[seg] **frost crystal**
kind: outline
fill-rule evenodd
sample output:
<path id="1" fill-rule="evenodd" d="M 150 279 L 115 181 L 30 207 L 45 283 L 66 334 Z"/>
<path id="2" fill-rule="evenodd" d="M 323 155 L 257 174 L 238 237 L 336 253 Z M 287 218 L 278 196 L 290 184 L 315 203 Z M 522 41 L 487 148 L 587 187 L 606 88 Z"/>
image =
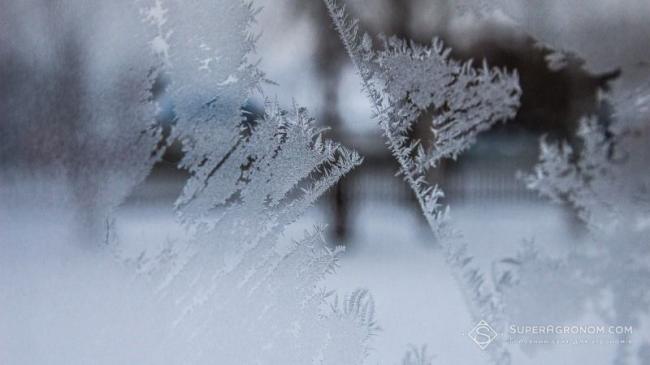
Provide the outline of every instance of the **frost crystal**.
<path id="1" fill-rule="evenodd" d="M 198 0 L 190 2 L 156 0 L 144 13 L 146 18 L 159 33 L 152 43 L 158 49 L 171 80 L 167 90 L 174 103 L 174 111 L 177 117 L 172 136 L 182 141 L 184 157 L 180 165 L 192 172 L 192 177 L 178 203 L 180 205 L 193 198 L 229 153 L 235 148 L 241 137 L 242 107 L 264 76 L 248 59 L 254 48 L 255 36 L 248 30 L 254 19 L 255 12 L 251 4 L 238 1 L 206 1 Z"/>
<path id="2" fill-rule="evenodd" d="M 631 98 L 625 99 L 618 95 L 611 95 L 612 104 L 618 107 L 612 116 L 610 126 L 605 126 L 602 120 L 592 117 L 583 119 L 579 133 L 582 145 L 580 150 L 575 151 L 565 143 L 559 144 L 542 143 L 542 153 L 534 174 L 527 178 L 528 186 L 559 202 L 568 202 L 576 209 L 589 228 L 594 242 L 592 247 L 567 258 L 567 264 L 572 271 L 571 275 L 583 279 L 578 281 L 589 294 L 581 297 L 599 301 L 603 289 L 614 298 L 599 312 L 608 322 L 637 326 L 641 315 L 648 313 L 650 299 L 647 295 L 650 270 L 647 265 L 650 255 L 647 243 L 647 235 L 650 228 L 650 178 L 647 167 L 648 145 L 648 130 L 639 120 L 647 120 L 650 115 L 638 101 L 647 98 L 648 90 L 639 94 L 637 90 Z M 620 344 L 615 364 L 627 364 L 629 350 L 625 344 Z M 567 279 L 554 270 L 550 270 L 549 286 Z M 552 298 L 559 296 L 568 291 L 557 289 Z M 575 287 L 567 292 L 576 293 Z"/>
<path id="3" fill-rule="evenodd" d="M 650 26 L 645 18 L 650 11 L 650 2 L 631 0 L 590 2 L 587 7 L 581 0 L 460 0 L 456 2 L 462 12 L 471 12 L 480 16 L 506 17 L 522 30 L 533 37 L 539 42 L 557 51 L 574 53 L 586 62 L 585 68 L 592 73 L 610 72 L 619 68 L 627 69 L 639 63 L 650 61 L 650 53 L 647 47 L 641 47 L 637 45 L 650 43 Z M 635 26 L 635 32 L 630 32 L 630 25 Z"/>
<path id="4" fill-rule="evenodd" d="M 173 354 L 180 360 L 192 363 L 212 363 L 215 359 L 228 364 L 251 363 L 275 364 L 279 363 L 360 364 L 366 356 L 367 341 L 373 329 L 360 312 L 341 312 L 329 310 L 326 304 L 328 293 L 317 290 L 316 284 L 333 269 L 339 250 L 331 251 L 326 248 L 320 231 L 313 232 L 280 253 L 276 244 L 268 239 L 239 252 L 235 257 L 229 257 L 217 231 L 213 231 L 192 242 L 191 255 L 178 273 L 161 288 L 163 297 L 174 301 L 177 307 L 170 338 L 171 343 L 186 343 L 181 353 Z"/>
<path id="5" fill-rule="evenodd" d="M 577 273 L 570 262 L 545 257 L 530 243 L 515 257 L 502 260 L 496 263 L 493 267 L 494 281 L 508 315 L 508 319 L 513 323 L 532 323 L 544 318 L 544 323 L 550 325 L 562 325 L 582 314 L 585 309 L 583 302 L 591 289 L 587 287 L 585 282 Z"/>
<path id="6" fill-rule="evenodd" d="M 513 118 L 519 105 L 520 91 L 517 74 L 509 74 L 503 70 L 489 68 L 484 61 L 482 68 L 474 69 L 471 62 L 461 63 L 450 58 L 450 50 L 445 48 L 439 40 L 434 40 L 432 46 L 427 47 L 395 38 L 382 38 L 382 48 L 374 51 L 372 40 L 367 34 L 361 35 L 356 21 L 349 20 L 343 7 L 338 7 L 334 0 L 325 0 L 335 26 L 363 82 L 363 89 L 370 99 L 375 115 L 386 139 L 386 144 L 400 165 L 400 172 L 414 193 L 430 227 L 445 250 L 448 262 L 457 282 L 463 291 L 473 319 L 490 319 L 495 326 L 502 328 L 499 300 L 486 288 L 481 272 L 472 267 L 472 259 L 467 255 L 459 233 L 454 230 L 447 220 L 447 212 L 439 201 L 445 194 L 427 180 L 428 171 L 445 158 L 454 158 L 472 144 L 479 133 L 488 129 L 498 122 Z M 430 139 L 424 141 L 410 137 L 415 124 L 429 113 L 433 114 Z M 498 364 L 508 364 L 511 357 L 498 341 L 489 347 L 492 360 Z"/>
<path id="7" fill-rule="evenodd" d="M 11 363 L 262 364 L 361 364 L 367 355 L 369 338 L 376 329 L 373 300 L 366 291 L 355 291 L 341 303 L 318 285 L 335 268 L 341 249 L 329 250 L 318 227 L 295 241 L 283 235 L 285 227 L 298 219 L 317 198 L 362 161 L 358 154 L 324 138 L 307 111 L 296 106 L 284 111 L 277 103 L 267 102 L 263 113 L 244 119 L 243 107 L 262 81 L 262 73 L 250 59 L 256 38 L 248 31 L 256 12 L 248 2 L 153 0 L 120 1 L 98 4 L 85 1 L 29 1 L 6 4 L 0 15 L 0 57 L 8 66 L 1 67 L 0 182 L 1 199 L 0 284 L 8 294 L 0 298 L 3 316 L 0 332 L 11 333 L 8 358 Z M 83 252 L 67 242 L 69 234 L 56 214 L 74 207 L 81 212 L 69 220 L 92 229 L 93 237 L 81 237 L 94 243 L 107 215 L 128 196 L 132 187 L 144 179 L 162 152 L 161 129 L 157 124 L 153 87 L 162 74 L 171 81 L 164 91 L 172 101 L 176 118 L 168 142 L 181 141 L 184 157 L 178 166 L 191 174 L 175 207 L 184 234 L 167 244 L 117 239 Z M 29 29 L 33 23 L 21 15 L 46 16 L 45 29 Z M 5 210 L 13 205 L 29 210 L 19 212 L 5 221 Z M 154 228 L 166 233 L 167 225 L 158 223 Z M 31 330 L 48 326 L 48 332 Z M 138 221 L 138 229 L 148 230 Z"/>
<path id="8" fill-rule="evenodd" d="M 193 339 L 185 355 L 193 363 L 202 363 L 217 358 L 226 363 L 309 363 L 316 359 L 322 364 L 360 364 L 365 357 L 367 341 L 374 326 L 366 294 L 345 305 L 346 311 L 326 311 L 326 295 L 316 289 L 317 283 L 334 268 L 338 251 L 328 251 L 319 230 L 288 246 L 279 244 L 284 226 L 294 222 L 315 199 L 360 161 L 358 156 L 329 141 L 324 141 L 303 110 L 282 111 L 275 105 L 268 105 L 265 117 L 238 144 L 206 182 L 205 187 L 182 205 L 183 216 L 187 223 L 195 225 L 196 232 L 193 240 L 166 253 L 158 265 L 153 265 L 161 294 L 175 299 L 179 312 L 172 331 L 178 342 L 187 337 Z"/>
<path id="9" fill-rule="evenodd" d="M 558 202 L 565 202 L 574 207 L 591 232 L 591 245 L 559 259 L 544 258 L 541 254 L 527 252 L 509 261 L 515 264 L 500 277 L 505 280 L 500 286 L 508 314 L 519 321 L 534 319 L 554 323 L 577 317 L 586 301 L 596 303 L 598 314 L 611 324 L 638 326 L 640 317 L 648 313 L 648 279 L 650 272 L 647 263 L 650 259 L 647 236 L 650 225 L 650 176 L 647 166 L 650 111 L 648 107 L 650 98 L 647 62 L 650 58 L 647 47 L 637 47 L 650 41 L 644 16 L 650 9 L 647 2 L 631 1 L 617 2 L 615 7 L 607 1 L 590 3 L 588 7 L 574 0 L 537 1 L 519 0 L 464 0 L 464 7 L 482 15 L 497 12 L 503 13 L 525 32 L 555 52 L 549 61 L 551 67 L 562 66 L 561 53 L 576 55 L 584 60 L 586 69 L 594 73 L 621 71 L 620 77 L 609 85 L 609 91 L 603 91 L 601 103 L 612 109 L 612 113 L 583 117 L 578 132 L 579 146 L 564 142 L 552 143 L 542 139 L 540 161 L 533 174 L 526 178 L 527 186 Z M 614 364 L 626 364 L 630 359 L 630 347 L 622 342 L 618 347 Z M 523 303 L 517 299 L 530 292 L 543 293 L 546 298 Z M 576 304 L 566 303 L 566 298 L 576 298 Z M 636 31 L 630 34 L 629 25 L 635 23 Z M 559 310 L 548 311 L 551 306 Z M 566 309 L 561 314 L 559 306 Z"/>
<path id="10" fill-rule="evenodd" d="M 189 345 L 173 356 L 190 363 L 208 363 L 218 359 L 220 363 L 317 364 L 360 364 L 366 356 L 367 341 L 375 326 L 372 311 L 372 300 L 366 292 L 355 293 L 344 304 L 344 310 L 327 306 L 327 293 L 317 289 L 318 282 L 334 269 L 339 251 L 327 249 L 319 229 L 297 242 L 284 244 L 283 229 L 297 219 L 320 195 L 361 162 L 359 155 L 325 139 L 305 110 L 296 106 L 284 111 L 276 102 L 267 102 L 261 118 L 244 121 L 242 107 L 262 81 L 262 74 L 248 59 L 254 47 L 254 37 L 248 32 L 256 11 L 249 4 L 228 1 L 184 3 L 173 1 L 157 1 L 144 13 L 159 32 L 157 44 L 164 44 L 161 54 L 171 81 L 170 92 L 177 118 L 173 136 L 181 140 L 185 156 L 180 165 L 192 174 L 175 206 L 183 223 L 193 234 L 189 242 L 173 245 L 152 262 L 138 262 L 158 286 L 159 295 L 174 303 L 170 342 L 185 342 Z"/>
<path id="11" fill-rule="evenodd" d="M 412 346 L 410 348 L 407 352 L 402 360 L 402 365 L 433 365 L 433 357 L 427 354 L 427 347 L 423 345 L 419 348 Z"/>
<path id="12" fill-rule="evenodd" d="M 471 62 L 461 63 L 449 57 L 451 50 L 443 46 L 441 41 L 435 39 L 431 47 L 422 46 L 393 37 L 387 39 L 382 37 L 382 48 L 377 51 L 373 49 L 371 38 L 366 34 L 360 36 L 357 22 L 348 19 L 344 8 L 339 8 L 333 0 L 325 0 L 335 25 L 363 81 L 363 88 L 371 101 L 379 124 L 385 135 L 387 145 L 401 166 L 401 173 L 415 193 L 431 227 L 437 227 L 445 215 L 438 200 L 444 195 L 439 188 L 428 183 L 426 177 L 428 170 L 445 158 L 455 158 L 475 141 L 477 134 L 488 129 L 496 123 L 514 117 L 519 104 L 520 92 L 517 74 L 509 74 L 502 70 L 489 68 L 484 61 L 482 68 L 474 69 Z M 429 140 L 414 139 L 409 135 L 416 123 L 428 113 L 434 114 L 430 129 L 431 135 Z"/>
<path id="13" fill-rule="evenodd" d="M 549 143 L 543 140 L 541 146 L 540 162 L 536 168 L 534 176 L 530 176 L 527 180 L 529 188 L 535 189 L 557 202 L 568 200 L 576 207 L 585 221 L 594 226 L 615 225 L 618 219 L 618 214 L 611 209 L 601 198 L 595 198 L 598 189 L 603 193 L 610 193 L 601 190 L 615 189 L 612 175 L 606 170 L 606 166 L 610 164 L 609 156 L 612 152 L 611 147 L 611 142 L 605 138 L 605 131 L 596 118 L 586 118 L 581 121 L 579 135 L 584 142 L 583 149 L 577 162 L 573 163 L 574 153 L 573 148 L 566 143 L 556 144 Z"/>

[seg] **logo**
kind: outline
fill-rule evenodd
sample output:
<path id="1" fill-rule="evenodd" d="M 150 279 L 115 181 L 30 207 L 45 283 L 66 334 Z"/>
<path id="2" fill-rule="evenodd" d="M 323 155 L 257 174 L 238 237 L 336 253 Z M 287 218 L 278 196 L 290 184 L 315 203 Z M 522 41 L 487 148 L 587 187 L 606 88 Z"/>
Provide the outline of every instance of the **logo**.
<path id="1" fill-rule="evenodd" d="M 467 335 L 478 345 L 481 350 L 485 350 L 490 343 L 498 336 L 497 332 L 488 325 L 489 324 L 482 319 Z"/>

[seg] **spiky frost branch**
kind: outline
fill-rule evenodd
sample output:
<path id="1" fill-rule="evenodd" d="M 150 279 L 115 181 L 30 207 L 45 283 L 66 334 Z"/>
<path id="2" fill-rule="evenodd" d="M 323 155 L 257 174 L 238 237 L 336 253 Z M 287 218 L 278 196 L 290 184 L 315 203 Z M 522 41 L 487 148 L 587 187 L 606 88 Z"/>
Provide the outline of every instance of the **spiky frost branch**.
<path id="1" fill-rule="evenodd" d="M 429 184 L 426 177 L 428 169 L 435 166 L 443 158 L 454 158 L 473 143 L 476 134 L 487 129 L 495 123 L 513 117 L 518 106 L 520 91 L 516 74 L 510 75 L 501 70 L 489 68 L 485 62 L 480 70 L 475 70 L 470 62 L 462 64 L 449 59 L 450 50 L 445 48 L 439 40 L 434 40 L 432 47 L 425 47 L 393 38 L 383 39 L 384 49 L 377 52 L 372 49 L 372 41 L 367 34 L 361 35 L 357 21 L 348 18 L 344 7 L 339 7 L 334 0 L 324 0 L 330 15 L 348 53 L 362 80 L 363 89 L 370 100 L 374 114 L 386 139 L 387 146 L 400 165 L 400 173 L 415 194 L 429 224 L 436 236 L 446 217 L 446 212 L 439 200 L 445 196 L 437 186 Z M 430 108 L 438 112 L 431 129 L 434 136 L 430 150 L 426 151 L 421 140 L 411 140 L 407 134 L 423 112 Z"/>
<path id="2" fill-rule="evenodd" d="M 400 173 L 413 191 L 430 228 L 446 252 L 446 258 L 454 277 L 463 291 L 469 308 L 474 319 L 488 319 L 501 322 L 500 309 L 496 299 L 485 287 L 480 270 L 469 267 L 471 261 L 458 241 L 459 235 L 447 221 L 447 209 L 439 202 L 445 195 L 437 185 L 431 185 L 427 180 L 427 171 L 444 158 L 454 158 L 473 143 L 477 134 L 488 129 L 497 121 L 512 118 L 518 107 L 521 92 L 516 74 L 509 75 L 505 71 L 489 68 L 484 61 L 482 69 L 475 70 L 470 61 L 462 64 L 449 58 L 450 52 L 439 40 L 434 40 L 432 47 L 426 47 L 393 38 L 383 39 L 383 50 L 373 51 L 371 38 L 366 34 L 360 35 L 358 21 L 348 18 L 344 7 L 339 7 L 334 0 L 324 0 L 335 27 L 362 81 L 363 90 L 370 99 L 374 114 L 386 139 L 386 145 L 400 165 Z M 431 107 L 437 114 L 431 128 L 433 140 L 428 151 L 420 140 L 411 140 L 408 134 L 422 114 Z M 493 360 L 499 364 L 509 364 L 509 354 L 500 346 L 492 346 L 491 351 Z"/>

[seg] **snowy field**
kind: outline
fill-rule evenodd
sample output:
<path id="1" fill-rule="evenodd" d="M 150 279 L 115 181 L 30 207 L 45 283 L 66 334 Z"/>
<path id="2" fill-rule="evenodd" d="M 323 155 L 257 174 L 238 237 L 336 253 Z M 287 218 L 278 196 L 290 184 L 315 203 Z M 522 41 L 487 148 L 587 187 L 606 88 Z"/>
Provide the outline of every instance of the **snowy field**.
<path id="1" fill-rule="evenodd" d="M 369 288 L 375 299 L 377 314 L 382 330 L 375 339 L 374 350 L 366 364 L 398 363 L 408 345 L 427 345 L 428 352 L 436 356 L 435 364 L 482 364 L 487 360 L 466 333 L 474 326 L 469 317 L 461 294 L 445 264 L 442 254 L 433 243 L 430 235 L 414 211 L 375 202 L 362 209 L 358 214 L 351 243 L 354 247 L 343 259 L 337 273 L 327 284 L 343 292 L 359 287 Z M 453 215 L 468 241 L 472 252 L 479 260 L 484 271 L 489 270 L 491 260 L 510 254 L 514 254 L 524 239 L 534 239 L 538 242 L 551 242 L 558 246 L 574 245 L 572 228 L 567 222 L 565 212 L 555 206 L 518 204 L 514 206 L 505 204 L 465 205 L 454 208 Z M 515 364 L 572 364 L 604 364 L 609 363 L 602 357 L 614 349 L 578 347 L 567 345 L 566 348 L 555 348 L 550 351 L 540 351 L 534 358 L 515 352 Z M 488 208 L 491 214 L 484 214 Z M 457 354 L 464 354 L 461 360 Z"/>
<path id="2" fill-rule="evenodd" d="M 391 205 L 378 201 L 363 204 L 351 213 L 351 230 L 346 251 L 335 274 L 321 284 L 343 296 L 358 288 L 368 288 L 375 300 L 376 317 L 381 329 L 372 340 L 372 351 L 365 364 L 398 364 L 409 346 L 427 345 L 427 352 L 435 356 L 434 364 L 486 364 L 486 357 L 466 334 L 474 325 L 469 317 L 463 298 L 445 263 L 444 258 L 414 206 Z M 536 202 L 503 203 L 484 201 L 472 203 L 468 202 L 454 205 L 452 216 L 484 272 L 490 273 L 492 260 L 515 255 L 524 242 L 532 240 L 547 247 L 550 252 L 564 252 L 581 243 L 584 238 L 568 211 L 549 203 Z M 155 245 L 183 237 L 182 229 L 171 229 L 175 224 L 172 216 L 161 215 L 159 207 L 131 206 L 123 209 L 118 223 L 120 239 Z M 608 364 L 616 346 L 564 345 L 545 345 L 522 352 L 513 345 L 514 364 Z M 304 230 L 327 222 L 326 210 L 317 206 L 285 232 L 286 239 L 299 238 Z M 588 320 L 591 316 L 587 315 L 577 320 Z"/>
<path id="3" fill-rule="evenodd" d="M 343 296 L 357 288 L 368 288 L 375 300 L 376 318 L 381 329 L 372 340 L 372 349 L 365 364 L 398 364 L 409 345 L 427 345 L 428 353 L 436 356 L 434 364 L 485 364 L 487 358 L 466 334 L 475 325 L 469 317 L 463 298 L 427 228 L 414 208 L 375 201 L 361 204 L 351 213 L 351 230 L 346 251 L 335 274 L 321 284 Z M 45 224 L 40 231 L 29 227 L 31 221 L 39 216 L 18 210 L 12 217 L 14 237 L 29 231 L 31 239 L 39 239 L 44 245 L 21 251 L 20 246 L 5 246 L 0 282 L 7 290 L 0 303 L 5 310 L 0 322 L 0 336 L 10 359 L 23 359 L 27 364 L 32 359 L 53 357 L 60 359 L 71 353 L 86 360 L 100 354 L 104 359 L 98 363 L 115 363 L 111 349 L 138 352 L 137 346 L 151 346 L 157 341 L 155 325 L 139 319 L 133 322 L 143 327 L 130 328 L 128 339 L 142 335 L 140 344 L 123 339 L 109 345 L 100 343 L 77 352 L 73 345 L 94 333 L 87 333 L 88 323 L 104 333 L 123 333 L 125 328 L 105 317 L 93 315 L 92 307 L 99 313 L 110 313 L 120 320 L 135 316 L 148 306 L 141 302 L 147 296 L 137 294 L 140 289 L 126 274 L 109 270 L 111 277 L 102 277 L 105 260 L 94 257 L 92 252 L 80 256 L 76 248 L 71 248 L 70 254 L 58 251 L 62 246 L 55 244 L 56 237 L 39 236 L 39 232 L 58 232 Z M 485 272 L 489 274 L 493 260 L 514 255 L 525 240 L 532 240 L 554 252 L 565 252 L 582 243 L 582 234 L 575 226 L 568 211 L 547 203 L 503 203 L 484 201 L 454 204 L 452 217 L 465 236 L 472 254 Z M 177 188 L 174 184 L 163 184 L 155 188 L 142 189 L 118 212 L 114 240 L 138 243 L 128 252 L 117 252 L 120 257 L 136 257 L 143 252 L 158 252 L 165 244 L 183 239 L 187 234 L 175 220 L 170 208 L 170 193 Z M 510 348 L 516 364 L 609 364 L 615 345 L 554 345 L 543 345 L 523 351 L 514 345 Z M 286 240 L 299 237 L 304 230 L 328 222 L 325 210 L 317 205 L 285 232 Z M 576 322 L 600 323 L 593 314 L 587 313 Z M 129 299 L 114 303 L 112 297 L 135 295 Z M 61 216 L 50 221 L 57 225 Z M 78 281 L 77 274 L 83 274 L 83 280 Z M 80 301 L 71 306 L 70 299 Z"/>
<path id="4" fill-rule="evenodd" d="M 353 247 L 343 259 L 337 273 L 327 284 L 343 292 L 359 287 L 369 288 L 375 299 L 377 314 L 382 330 L 375 339 L 375 349 L 366 364 L 397 363 L 408 345 L 427 345 L 429 353 L 436 355 L 436 364 L 461 363 L 458 354 L 463 354 L 462 363 L 485 364 L 486 358 L 466 334 L 474 325 L 469 317 L 461 294 L 430 235 L 414 211 L 403 208 L 375 203 L 359 210 L 351 243 Z M 568 225 L 564 211 L 552 206 L 492 204 L 483 206 L 465 204 L 454 209 L 454 216 L 484 270 L 488 270 L 492 259 L 515 253 L 523 239 L 535 239 L 539 242 L 552 242 L 559 246 L 572 244 L 572 228 Z M 584 363 L 585 359 L 593 359 L 593 364 L 606 363 L 595 349 L 569 347 L 550 354 L 541 351 L 535 359 L 517 354 L 516 364 L 547 364 L 550 359 L 562 359 L 567 364 Z M 484 214 L 489 208 L 492 214 Z"/>

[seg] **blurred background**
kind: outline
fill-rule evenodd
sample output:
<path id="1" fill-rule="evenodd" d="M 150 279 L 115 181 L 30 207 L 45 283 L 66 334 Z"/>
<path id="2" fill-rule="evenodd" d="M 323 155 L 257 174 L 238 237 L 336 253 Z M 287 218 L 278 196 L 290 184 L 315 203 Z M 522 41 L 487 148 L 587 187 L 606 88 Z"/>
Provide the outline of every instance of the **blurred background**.
<path id="1" fill-rule="evenodd" d="M 290 228 L 286 235 L 292 237 L 317 223 L 326 223 L 330 243 L 347 247 L 340 270 L 325 284 L 344 291 L 359 287 L 369 288 L 375 297 L 378 318 L 382 329 L 368 363 L 397 363 L 409 343 L 429 345 L 430 352 L 439 355 L 436 363 L 456 363 L 443 355 L 468 352 L 468 358 L 482 364 L 483 357 L 464 334 L 456 332 L 460 321 L 468 331 L 472 327 L 460 295 L 447 269 L 411 191 L 396 174 L 398 167 L 386 148 L 368 102 L 360 89 L 360 82 L 331 23 L 323 1 L 285 0 L 259 0 L 254 3 L 262 7 L 256 26 L 261 35 L 257 48 L 261 68 L 276 85 L 267 84 L 263 92 L 288 107 L 293 101 L 307 107 L 320 125 L 328 127 L 327 136 L 360 153 L 365 162 L 343 179 L 299 222 Z M 599 90 L 607 87 L 607 82 L 617 76 L 617 69 L 596 75 L 587 73 L 579 59 L 569 57 L 561 70 L 549 69 L 547 61 L 552 52 L 525 35 L 505 19 L 482 20 L 458 13 L 451 0 L 348 0 L 350 14 L 360 19 L 361 27 L 375 37 L 380 34 L 395 35 L 427 44 L 436 36 L 452 49 L 452 57 L 462 60 L 471 59 L 518 72 L 523 93 L 517 117 L 480 135 L 476 144 L 455 161 L 445 161 L 429 177 L 443 188 L 453 221 L 461 230 L 480 266 L 489 274 L 493 260 L 514 255 L 523 242 L 532 240 L 554 252 L 566 252 L 580 245 L 585 234 L 573 211 L 549 202 L 526 189 L 518 174 L 531 172 L 538 157 L 540 137 L 572 141 L 580 115 L 605 113 L 598 101 Z M 120 211 L 121 236 L 139 237 L 172 218 L 146 214 L 150 207 L 171 204 L 177 196 L 187 176 L 175 167 L 181 156 L 178 145 L 169 148 L 148 179 L 137 188 Z M 553 355 L 567 363 L 598 363 L 609 348 L 566 348 Z M 3 63 L 0 67 L 0 97 L 9 92 L 2 87 L 12 74 L 44 66 L 37 60 L 31 65 L 16 64 L 0 49 Z M 164 78 L 159 80 L 154 91 L 164 112 L 160 114 L 160 122 L 169 126 L 173 122 L 172 105 L 164 98 Z M 69 56 L 71 65 L 77 62 L 74 26 L 69 26 Z M 547 364 L 554 358 L 541 353 L 521 363 Z M 260 112 L 260 100 L 253 100 L 246 107 L 253 115 Z M 48 24 L 46 11 L 36 16 L 35 24 Z M 82 90 L 84 86 L 71 81 L 71 86 Z"/>

